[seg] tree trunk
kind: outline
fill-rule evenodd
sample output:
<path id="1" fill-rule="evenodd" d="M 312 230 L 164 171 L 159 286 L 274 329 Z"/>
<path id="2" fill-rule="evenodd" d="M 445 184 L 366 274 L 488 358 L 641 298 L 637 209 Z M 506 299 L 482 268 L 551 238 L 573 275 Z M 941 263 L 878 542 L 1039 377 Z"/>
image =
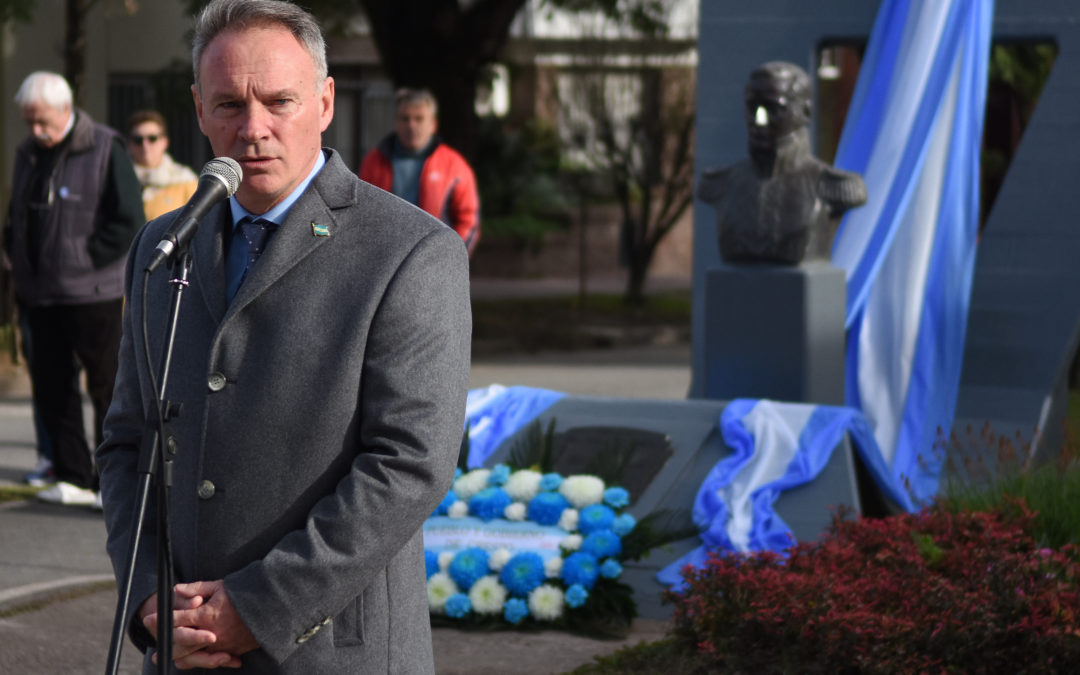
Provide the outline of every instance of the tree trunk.
<path id="1" fill-rule="evenodd" d="M 85 71 L 86 32 L 85 27 L 86 17 L 96 0 L 65 0 L 65 42 L 63 50 L 64 74 L 72 90 L 75 104 L 81 106 Z"/>
<path id="2" fill-rule="evenodd" d="M 395 86 L 426 87 L 437 97 L 439 108 L 439 132 L 444 141 L 471 159 L 474 150 L 477 126 L 474 104 L 478 80 L 484 67 L 495 59 L 507 39 L 511 22 L 526 0 L 476 0 L 463 9 L 458 1 L 438 0 L 362 0 L 382 62 Z"/>

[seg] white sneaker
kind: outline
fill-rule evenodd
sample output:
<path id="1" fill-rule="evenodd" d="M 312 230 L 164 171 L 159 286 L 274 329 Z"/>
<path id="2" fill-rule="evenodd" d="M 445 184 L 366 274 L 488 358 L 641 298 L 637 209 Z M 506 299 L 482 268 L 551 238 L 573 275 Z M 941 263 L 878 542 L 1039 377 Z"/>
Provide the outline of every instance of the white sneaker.
<path id="1" fill-rule="evenodd" d="M 93 506 L 97 497 L 95 492 L 86 488 L 82 488 L 68 482 L 60 481 L 51 487 L 37 493 L 37 499 L 48 503 L 65 505 L 88 506 Z"/>

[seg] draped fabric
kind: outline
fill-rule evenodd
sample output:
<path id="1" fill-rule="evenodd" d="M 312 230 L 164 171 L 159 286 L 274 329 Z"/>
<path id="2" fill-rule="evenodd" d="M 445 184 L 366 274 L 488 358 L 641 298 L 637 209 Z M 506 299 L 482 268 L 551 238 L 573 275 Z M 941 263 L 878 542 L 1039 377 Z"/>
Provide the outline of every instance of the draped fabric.
<path id="1" fill-rule="evenodd" d="M 694 502 L 693 519 L 700 531 L 703 544 L 657 573 L 657 579 L 668 586 L 681 585 L 680 570 L 686 565 L 700 567 L 706 561 L 710 550 L 741 552 L 768 550 L 782 552 L 794 543 L 793 533 L 773 507 L 782 492 L 810 482 L 819 476 L 846 434 L 881 493 L 900 508 L 913 511 L 914 507 L 902 486 L 896 482 L 884 462 L 873 435 L 861 414 L 852 408 L 775 402 L 766 400 L 736 399 L 725 408 L 719 421 L 720 431 L 732 454 L 719 461 L 705 478 Z"/>
<path id="2" fill-rule="evenodd" d="M 469 469 L 479 468 L 498 448 L 501 443 L 520 429 L 532 422 L 566 394 L 561 392 L 522 386 L 505 387 L 496 383 L 485 388 L 469 390 L 467 398 L 465 427 L 469 437 L 469 453 L 467 464 Z"/>
<path id="3" fill-rule="evenodd" d="M 979 208 L 979 157 L 984 114 L 993 0 L 883 0 L 868 45 L 835 162 L 837 166 L 863 175 L 870 201 L 846 216 L 835 239 L 832 262 L 847 272 L 847 405 L 862 410 L 897 483 L 906 485 L 916 503 L 925 504 L 937 494 L 943 451 L 937 440 L 947 437 L 955 411 L 974 264 Z"/>

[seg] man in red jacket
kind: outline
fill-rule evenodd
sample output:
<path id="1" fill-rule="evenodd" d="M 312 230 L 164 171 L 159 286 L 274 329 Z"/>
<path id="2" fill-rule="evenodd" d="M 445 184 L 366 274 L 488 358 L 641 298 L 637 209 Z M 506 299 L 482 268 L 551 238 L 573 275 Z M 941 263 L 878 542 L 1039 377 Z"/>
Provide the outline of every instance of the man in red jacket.
<path id="1" fill-rule="evenodd" d="M 479 238 L 479 201 L 474 174 L 465 159 L 437 137 L 437 102 L 428 90 L 400 89 L 396 94 L 395 131 L 387 136 L 364 157 L 359 174 L 361 179 L 390 192 L 416 205 L 438 218 L 458 232 L 471 254 Z"/>

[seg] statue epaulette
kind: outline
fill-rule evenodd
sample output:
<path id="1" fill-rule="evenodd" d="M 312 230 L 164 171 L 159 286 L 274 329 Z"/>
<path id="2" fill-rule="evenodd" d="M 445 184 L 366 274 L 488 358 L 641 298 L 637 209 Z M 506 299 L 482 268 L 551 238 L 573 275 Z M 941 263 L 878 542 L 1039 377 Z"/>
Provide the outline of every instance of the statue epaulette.
<path id="1" fill-rule="evenodd" d="M 821 199 L 827 203 L 849 208 L 864 204 L 867 200 L 866 184 L 858 174 L 835 168 L 827 165 L 819 175 L 818 184 L 818 193 Z"/>

